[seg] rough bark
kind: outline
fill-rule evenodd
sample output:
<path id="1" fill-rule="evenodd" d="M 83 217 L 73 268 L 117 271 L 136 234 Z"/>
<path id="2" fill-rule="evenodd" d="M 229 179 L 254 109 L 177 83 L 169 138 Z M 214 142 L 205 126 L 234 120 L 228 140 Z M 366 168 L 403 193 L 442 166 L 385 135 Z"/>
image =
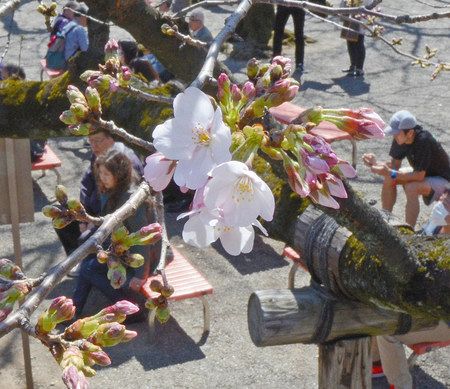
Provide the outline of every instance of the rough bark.
<path id="1" fill-rule="evenodd" d="M 344 298 L 337 298 L 326 291 L 325 288 L 306 287 L 299 289 L 273 289 L 254 292 L 249 298 L 248 307 L 248 325 L 251 338 L 256 346 L 261 347 L 299 343 L 321 343 L 359 336 L 373 336 L 387 334 L 391 335 L 433 327 L 438 324 L 438 320 L 430 318 L 412 318 L 399 312 L 377 308 L 366 304 Z"/>

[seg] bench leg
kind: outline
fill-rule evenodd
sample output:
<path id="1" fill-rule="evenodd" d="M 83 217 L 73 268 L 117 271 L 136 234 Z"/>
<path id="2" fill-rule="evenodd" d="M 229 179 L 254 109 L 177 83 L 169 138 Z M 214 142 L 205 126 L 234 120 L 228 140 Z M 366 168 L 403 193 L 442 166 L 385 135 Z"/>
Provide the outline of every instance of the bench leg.
<path id="1" fill-rule="evenodd" d="M 156 318 L 156 309 L 151 309 L 148 316 L 149 328 L 149 339 L 150 343 L 154 343 L 154 342 L 156 338 L 155 334 L 156 330 L 155 322 Z"/>
<path id="2" fill-rule="evenodd" d="M 295 263 L 293 263 L 291 268 L 289 272 L 288 279 L 288 287 L 289 289 L 293 289 L 294 288 L 295 280 L 295 276 L 298 269 L 299 265 Z"/>
<path id="3" fill-rule="evenodd" d="M 52 170 L 54 171 L 57 178 L 57 185 L 60 185 L 61 183 L 61 176 L 57 168 L 53 168 Z"/>
<path id="4" fill-rule="evenodd" d="M 210 310 L 209 303 L 205 295 L 204 294 L 201 298 L 203 306 L 203 314 L 204 322 L 203 333 L 204 335 L 209 333 L 210 331 Z"/>

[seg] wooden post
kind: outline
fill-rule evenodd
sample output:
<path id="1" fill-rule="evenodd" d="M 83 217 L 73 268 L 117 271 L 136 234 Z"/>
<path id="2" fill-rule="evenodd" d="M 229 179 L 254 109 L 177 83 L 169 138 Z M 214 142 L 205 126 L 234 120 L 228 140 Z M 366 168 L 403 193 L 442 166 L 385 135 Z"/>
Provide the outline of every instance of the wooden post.
<path id="1" fill-rule="evenodd" d="M 341 340 L 326 344 L 319 345 L 319 389 L 371 389 L 371 368 L 372 364 L 371 353 L 371 337 L 357 338 L 359 339 Z"/>
<path id="2" fill-rule="evenodd" d="M 14 140 L 10 139 L 5 139 L 6 163 L 7 167 L 8 187 L 11 223 L 14 249 L 15 263 L 23 270 L 20 236 L 19 211 L 18 193 L 17 189 L 14 147 Z M 26 385 L 27 389 L 34 389 L 33 380 L 29 341 L 28 334 L 22 331 L 21 330 L 23 352 L 26 378 Z M 30 158 L 29 152 L 28 154 L 27 158 Z"/>

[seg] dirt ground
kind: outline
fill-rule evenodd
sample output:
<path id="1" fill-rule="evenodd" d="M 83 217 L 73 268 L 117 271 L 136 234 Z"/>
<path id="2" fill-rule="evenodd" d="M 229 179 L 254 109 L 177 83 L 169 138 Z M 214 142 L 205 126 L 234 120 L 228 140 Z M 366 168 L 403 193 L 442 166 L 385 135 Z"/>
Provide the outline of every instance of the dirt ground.
<path id="1" fill-rule="evenodd" d="M 180 236 L 182 223 L 176 221 L 176 214 L 167 213 L 172 244 L 192 260 L 214 287 L 214 293 L 209 299 L 211 306 L 211 334 L 205 343 L 199 343 L 202 323 L 201 304 L 194 300 L 176 303 L 171 306 L 173 317 L 163 328 L 158 327 L 158 338 L 155 344 L 148 343 L 146 323 L 130 326 L 139 332 L 138 339 L 110 350 L 112 366 L 98 369 L 97 376 L 90 380 L 91 388 L 143 387 L 181 388 L 317 388 L 317 347 L 313 345 L 297 345 L 257 348 L 253 345 L 248 334 L 246 314 L 248 297 L 253 291 L 272 288 L 286 288 L 289 265 L 281 256 L 283 242 L 257 237 L 253 253 L 231 258 L 217 245 L 201 250 L 185 245 Z M 338 29 L 308 16 L 305 31 L 316 42 L 306 47 L 305 73 L 302 88 L 295 102 L 304 106 L 350 107 L 371 106 L 387 120 L 398 109 L 408 109 L 450 150 L 448 92 L 450 74 L 444 74 L 434 82 L 429 81 L 431 70 L 412 67 L 409 59 L 400 57 L 380 42 L 367 39 L 366 76 L 360 79 L 346 78 L 340 70 L 349 64 L 344 40 L 339 39 Z M 35 222 L 21 225 L 22 247 L 26 274 L 36 275 L 65 258 L 63 250 L 48 220 L 40 214 L 41 207 L 50 202 L 56 179 L 51 171 L 42 179 L 37 171 L 34 175 Z M 12 18 L 6 18 L 0 26 L 0 53 L 6 43 L 6 35 L 11 31 L 11 47 L 4 62 L 21 62 L 29 79 L 39 79 L 39 60 L 44 54 L 47 37 L 41 15 L 35 13 L 36 1 L 26 1 Z M 426 44 L 438 48 L 443 61 L 450 51 L 449 19 L 438 22 L 429 22 L 420 26 L 387 26 L 387 39 L 402 36 L 405 42 L 403 49 L 422 56 Z M 80 178 L 88 163 L 90 151 L 81 139 L 61 138 L 50 140 L 51 147 L 63 161 L 61 169 L 64 184 L 73 196 L 78 196 Z M 450 387 L 450 347 L 420 357 L 413 371 L 417 388 L 442 389 Z M 0 339 L 0 389 L 25 388 L 20 336 L 18 331 Z M 59 368 L 44 348 L 36 340 L 30 340 L 35 388 L 63 387 Z M 351 183 L 366 200 L 376 200 L 379 207 L 380 180 L 358 162 L 358 177 Z M 408 13 L 421 14 L 433 11 L 417 1 L 399 0 L 383 4 L 383 12 L 394 14 Z M 387 157 L 390 139 L 379 141 L 367 141 L 358 143 L 358 153 L 373 152 L 381 158 Z M 218 32 L 231 8 L 213 7 L 207 13 L 207 20 L 214 34 Z M 0 229 L 0 257 L 13 257 L 10 228 L 3 225 Z M 51 295 L 71 294 L 75 280 L 67 277 Z M 341 157 L 350 159 L 350 145 L 346 142 L 338 142 L 332 145 Z M 237 75 L 242 74 L 245 63 L 228 59 L 226 63 Z M 89 300 L 92 311 L 104 303 L 103 296 L 95 292 Z M 400 194 L 394 213 L 403 219 L 404 195 Z M 309 277 L 303 273 L 298 276 L 297 285 L 306 285 Z M 374 388 L 383 389 L 389 385 L 382 379 L 374 381 Z M 124 38 L 128 34 L 114 27 L 111 36 Z M 430 208 L 422 207 L 419 224 L 426 219 Z M 293 57 L 293 48 L 286 48 L 286 54 Z"/>

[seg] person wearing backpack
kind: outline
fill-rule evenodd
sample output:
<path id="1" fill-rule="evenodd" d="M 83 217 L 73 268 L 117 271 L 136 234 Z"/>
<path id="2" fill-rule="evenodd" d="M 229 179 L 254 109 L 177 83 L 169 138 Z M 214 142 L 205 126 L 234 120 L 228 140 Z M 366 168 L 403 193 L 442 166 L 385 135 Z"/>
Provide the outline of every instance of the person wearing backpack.
<path id="1" fill-rule="evenodd" d="M 65 36 L 65 40 L 64 55 L 66 62 L 79 51 L 84 52 L 88 50 L 89 44 L 88 34 L 85 28 L 87 25 L 87 15 L 89 8 L 83 3 L 79 3 L 78 7 L 74 11 L 74 19 L 65 26 L 62 32 Z"/>
<path id="2" fill-rule="evenodd" d="M 87 25 L 87 17 L 88 7 L 83 3 L 79 3 L 74 11 L 74 19 L 67 24 L 59 34 L 58 32 L 56 40 L 50 45 L 46 55 L 46 64 L 47 68 L 57 70 L 66 69 L 68 60 L 79 51 L 87 52 L 89 45 L 88 35 L 85 28 Z"/>
<path id="3" fill-rule="evenodd" d="M 62 13 L 57 16 L 54 21 L 52 29 L 50 33 L 51 44 L 52 40 L 56 39 L 57 34 L 62 32 L 63 28 L 71 21 L 73 20 L 74 16 L 74 11 L 79 5 L 77 1 L 68 1 L 63 8 Z"/>

